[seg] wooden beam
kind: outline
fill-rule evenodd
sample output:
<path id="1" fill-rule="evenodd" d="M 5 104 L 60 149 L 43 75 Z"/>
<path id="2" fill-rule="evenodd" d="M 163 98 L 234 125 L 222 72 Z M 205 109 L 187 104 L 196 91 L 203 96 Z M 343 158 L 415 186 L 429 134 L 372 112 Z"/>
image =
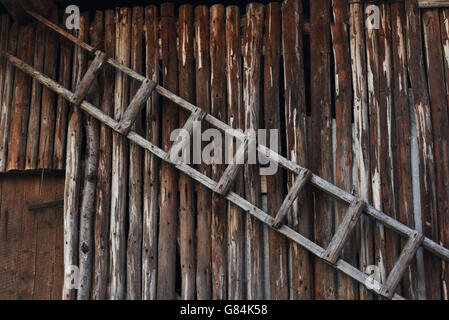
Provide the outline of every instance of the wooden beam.
<path id="1" fill-rule="evenodd" d="M 423 8 L 442 7 L 449 7 L 449 1 L 445 0 L 418 0 L 418 7 Z"/>

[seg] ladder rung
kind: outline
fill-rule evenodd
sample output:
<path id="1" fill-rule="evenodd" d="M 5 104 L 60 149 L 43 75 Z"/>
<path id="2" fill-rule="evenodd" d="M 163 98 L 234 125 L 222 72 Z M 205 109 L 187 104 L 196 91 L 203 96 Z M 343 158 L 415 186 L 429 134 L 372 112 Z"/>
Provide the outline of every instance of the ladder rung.
<path id="1" fill-rule="evenodd" d="M 229 191 L 233 184 L 237 176 L 244 164 L 245 159 L 247 154 L 249 145 L 255 142 L 255 135 L 249 135 L 251 136 L 246 136 L 241 145 L 237 151 L 235 156 L 232 160 L 232 163 L 228 165 L 216 186 L 216 187 L 213 191 L 222 195 L 226 195 Z"/>
<path id="2" fill-rule="evenodd" d="M 95 57 L 82 79 L 78 85 L 73 96 L 72 102 L 76 105 L 80 105 L 84 99 L 88 92 L 95 78 L 101 70 L 106 60 L 107 56 L 103 51 L 97 50 L 95 53 Z"/>
<path id="3" fill-rule="evenodd" d="M 409 239 L 403 249 L 399 258 L 393 268 L 388 277 L 385 285 L 380 294 L 390 299 L 393 297 L 396 288 L 406 270 L 410 264 L 418 249 L 422 243 L 424 239 L 424 235 L 416 231 Z"/>
<path id="4" fill-rule="evenodd" d="M 196 108 L 192 113 L 191 115 L 186 121 L 183 127 L 183 130 L 187 131 L 189 136 L 192 135 L 194 124 L 197 121 L 202 121 L 206 115 L 205 111 L 199 108 Z M 183 149 L 190 141 L 188 140 L 180 140 L 180 135 L 178 135 L 174 140 L 173 144 L 169 151 L 167 153 L 167 161 L 172 162 L 171 159 L 172 159 L 171 154 L 177 150 L 179 151 Z"/>
<path id="5" fill-rule="evenodd" d="M 133 125 L 146 101 L 147 101 L 157 84 L 153 81 L 149 79 L 145 79 L 135 95 L 132 100 L 130 104 L 125 111 L 120 121 L 116 127 L 115 130 L 125 136 L 130 132 Z"/>
<path id="6" fill-rule="evenodd" d="M 362 213 L 366 206 L 366 203 L 362 200 L 358 200 L 351 203 L 343 220 L 338 228 L 326 250 L 323 254 L 323 259 L 325 259 L 334 265 L 337 261 L 349 236 L 356 225 Z"/>
<path id="7" fill-rule="evenodd" d="M 277 214 L 272 227 L 278 229 L 283 223 L 284 219 L 301 191 L 302 191 L 306 184 L 312 176 L 312 171 L 305 169 L 301 171 L 292 187 L 291 187 L 287 196 L 281 206 Z"/>

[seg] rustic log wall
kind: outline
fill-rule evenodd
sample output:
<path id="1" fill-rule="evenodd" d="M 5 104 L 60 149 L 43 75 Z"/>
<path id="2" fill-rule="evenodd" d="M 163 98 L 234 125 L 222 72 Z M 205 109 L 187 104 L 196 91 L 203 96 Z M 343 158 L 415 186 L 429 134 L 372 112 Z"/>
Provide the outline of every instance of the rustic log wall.
<path id="1" fill-rule="evenodd" d="M 446 9 L 418 9 L 414 0 L 379 5 L 379 27 L 366 29 L 367 5 L 362 2 L 286 0 L 265 5 L 252 3 L 243 8 L 218 4 L 210 7 L 166 4 L 83 13 L 78 36 L 140 73 L 144 74 L 233 127 L 279 129 L 279 152 L 411 227 L 422 226 L 424 234 L 448 247 L 448 168 L 449 35 Z M 64 289 L 64 299 L 372 299 L 373 295 L 353 281 L 311 257 L 307 251 L 262 227 L 259 222 L 192 180 L 89 117 L 0 58 L 0 172 L 43 169 L 66 170 L 65 207 L 65 273 L 68 278 L 76 265 L 81 271 L 80 290 Z M 7 16 L 0 16 L 0 46 L 74 91 L 93 58 L 36 23 L 20 27 Z M 406 242 L 365 216 L 343 251 L 345 259 L 365 272 L 375 266 L 384 282 Z M 347 210 L 321 192 L 308 187 L 293 205 L 286 219 L 291 227 L 326 247 Z M 263 177 L 255 166 L 249 165 L 239 173 L 232 189 L 274 216 L 297 177 L 280 169 L 275 175 Z M 448 265 L 425 254 L 423 260 L 412 263 L 397 291 L 408 298 L 447 299 Z M 167 151 L 171 147 L 170 132 L 184 125 L 188 117 L 173 104 L 153 93 L 133 128 Z M 139 88 L 123 73 L 105 66 L 86 98 L 118 120 Z M 217 181 L 225 170 L 225 165 L 194 163 L 199 170 Z M 49 19 L 63 26 L 64 14 L 53 11 Z M 410 137 L 417 136 L 418 148 L 413 153 Z M 412 165 L 414 157 L 420 161 L 416 169 Z"/>

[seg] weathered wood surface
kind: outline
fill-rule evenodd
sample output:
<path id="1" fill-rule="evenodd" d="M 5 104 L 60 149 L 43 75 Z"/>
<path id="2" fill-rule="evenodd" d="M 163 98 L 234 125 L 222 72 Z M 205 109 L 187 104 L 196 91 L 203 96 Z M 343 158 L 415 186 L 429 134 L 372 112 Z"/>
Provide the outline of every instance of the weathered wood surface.
<path id="1" fill-rule="evenodd" d="M 85 130 L 86 140 L 86 145 L 84 162 L 83 183 L 81 191 L 80 220 L 79 243 L 79 271 L 80 269 L 79 287 L 77 293 L 77 300 L 88 300 L 91 298 L 92 278 L 94 243 L 94 237 L 93 233 L 94 229 L 95 203 L 96 195 L 98 162 L 99 150 L 99 124 L 97 120 L 89 116 L 84 115 L 83 121 Z M 90 41 L 96 42 L 104 36 L 104 19 L 102 11 L 96 11 L 89 30 L 90 36 Z M 89 92 L 86 92 L 86 98 L 96 105 L 100 105 L 101 97 L 99 89 L 98 80 L 94 79 Z M 91 67 L 95 60 L 89 59 L 89 63 Z M 78 84 L 78 89 L 86 76 L 84 75 L 82 80 Z M 77 97 L 75 92 L 74 99 L 76 102 Z"/>
<path id="2" fill-rule="evenodd" d="M 226 74 L 222 71 L 226 69 L 226 45 L 225 20 L 225 7 L 221 4 L 215 4 L 210 9 L 210 46 L 211 68 L 211 114 L 220 120 L 226 122 L 227 118 L 226 109 Z M 212 196 L 212 283 L 213 293 L 212 298 L 216 300 L 223 300 L 227 299 L 227 289 L 226 230 L 226 225 L 227 201 L 220 195 L 215 192 Z M 220 179 L 224 172 L 226 166 L 223 165 L 225 156 L 223 146 L 225 141 L 222 141 L 217 150 L 214 150 L 211 178 L 216 181 Z M 217 158 L 222 160 L 216 163 Z"/>
<path id="3" fill-rule="evenodd" d="M 5 51 L 9 50 L 8 49 L 8 41 L 10 29 L 10 19 L 8 15 L 2 15 L 0 18 L 0 50 Z M 3 89 L 5 81 L 5 77 L 7 68 L 7 62 L 6 58 L 2 56 L 1 58 L 0 56 L 0 103 L 1 103 L 3 95 Z M 35 53 L 35 57 L 37 55 L 36 51 Z M 1 112 L 0 114 L 0 121 L 1 119 Z"/>
<path id="4" fill-rule="evenodd" d="M 95 225 L 94 229 L 95 251 L 93 270 L 92 298 L 96 300 L 105 300 L 108 296 L 107 288 L 108 284 L 110 248 L 109 239 L 110 210 L 111 206 L 111 187 L 112 145 L 112 130 L 105 125 L 101 123 L 99 134 L 99 146 L 95 211 Z M 111 66 L 105 66 L 99 76 L 98 80 L 101 97 L 101 108 L 104 113 L 113 117 L 115 73 Z M 115 56 L 115 35 L 114 14 L 114 10 L 108 10 L 104 12 L 104 51 L 109 56 Z"/>
<path id="5" fill-rule="evenodd" d="M 42 90 L 42 85 L 37 80 L 33 80 L 31 92 L 30 111 L 28 124 L 25 167 L 25 170 L 37 169 L 39 141 L 40 125 Z M 34 60 L 33 64 L 34 68 L 42 72 L 44 68 L 45 46 L 38 45 L 45 42 L 46 27 L 40 23 L 36 28 L 36 42 L 37 44 L 34 49 Z"/>
<path id="6" fill-rule="evenodd" d="M 25 166 L 27 132 L 29 116 L 29 106 L 31 95 L 31 80 L 26 74 L 21 71 L 16 69 L 14 79 L 14 89 L 13 87 L 10 127 L 7 141 L 8 147 L 6 171 L 17 170 L 23 170 Z M 17 54 L 24 62 L 32 64 L 34 55 L 35 36 L 34 25 L 28 25 L 20 28 L 19 33 L 17 47 Z"/>
<path id="7" fill-rule="evenodd" d="M 265 36 L 264 40 L 265 46 L 264 65 L 263 78 L 265 126 L 265 130 L 278 130 L 278 135 L 281 129 L 281 113 L 280 98 L 281 50 L 281 3 L 271 3 L 266 6 L 265 31 Z M 288 250 L 287 241 L 273 230 L 269 230 L 268 236 L 269 246 L 269 258 L 270 298 L 273 300 L 285 300 L 289 298 L 288 274 Z M 276 174 L 267 176 L 267 211 L 271 216 L 275 216 L 281 206 L 283 200 L 284 194 L 283 171 L 279 169 Z M 273 142 L 277 144 L 278 149 L 281 145 L 281 138 L 279 135 L 277 140 L 272 141 L 271 133 L 266 135 L 267 146 Z M 286 216 L 290 208 L 284 211 Z"/>
<path id="8" fill-rule="evenodd" d="M 126 237 L 125 233 L 126 227 L 127 197 L 128 190 L 127 185 L 124 181 L 128 181 L 128 169 L 129 147 L 126 138 L 117 133 L 113 133 L 112 144 L 112 168 L 111 201 L 110 240 L 111 244 L 110 253 L 110 294 L 109 298 L 113 300 L 121 300 L 126 298 Z M 116 31 L 115 48 L 115 56 L 122 65 L 130 66 L 131 50 L 131 25 L 132 13 L 130 8 L 117 8 L 115 18 Z M 114 105 L 114 119 L 118 121 L 122 116 L 129 102 L 129 78 L 122 71 L 116 71 L 115 78 Z"/>
<path id="9" fill-rule="evenodd" d="M 244 28 L 243 45 L 243 98 L 245 110 L 245 130 L 255 130 L 259 129 L 260 114 L 262 107 L 260 99 L 261 93 L 262 41 L 265 9 L 263 5 L 258 3 L 249 3 L 246 9 L 246 23 Z M 264 297 L 263 286 L 263 257 L 262 232 L 260 222 L 247 215 L 246 228 L 246 261 L 247 299 L 252 300 L 262 299 Z M 261 202 L 260 183 L 260 178 L 258 165 L 250 165 L 246 164 L 244 173 L 246 198 L 255 206 L 260 206 Z"/>
<path id="10" fill-rule="evenodd" d="M 197 296 L 197 300 L 210 300 L 212 297 L 212 264 L 211 259 L 212 255 L 211 242 L 211 218 L 210 214 L 212 205 L 211 200 L 211 192 L 205 187 L 199 183 L 196 184 L 197 198 L 196 208 L 197 212 L 197 270 L 196 274 Z M 196 86 L 196 104 L 206 112 L 210 112 L 210 66 L 209 27 L 209 11 L 207 6 L 199 6 L 195 8 L 195 42 L 196 72 L 196 83 L 201 83 L 201 86 Z M 210 168 L 203 163 L 193 162 L 198 165 L 197 170 L 206 176 L 210 176 Z M 201 146 L 193 146 L 194 151 Z"/>
<path id="11" fill-rule="evenodd" d="M 422 12 L 424 36 L 424 46 L 426 53 L 426 62 L 428 73 L 428 85 L 430 96 L 433 130 L 435 158 L 436 177 L 437 221 L 428 221 L 428 223 L 435 223 L 434 228 L 440 232 L 433 240 L 442 242 L 441 241 L 446 238 L 444 229 L 448 214 L 449 206 L 449 186 L 447 182 L 449 178 L 449 147 L 448 143 L 449 131 L 448 105 L 447 90 L 445 84 L 445 80 L 442 47 L 436 45 L 441 39 L 441 31 L 439 13 L 437 9 L 429 9 Z M 433 272 L 437 272 L 444 271 L 444 278 L 439 278 L 446 282 L 447 270 L 443 270 L 439 265 L 434 267 Z M 447 291 L 444 295 L 444 283 L 441 283 L 440 298 L 447 298 Z"/>
<path id="12" fill-rule="evenodd" d="M 56 94 L 47 88 L 43 88 L 42 95 L 42 101 L 40 127 L 39 144 L 38 165 L 37 163 L 38 168 L 52 168 L 52 161 L 54 144 L 56 101 Z M 54 79 L 56 78 L 58 55 L 58 41 L 55 33 L 48 29 L 47 28 L 45 38 L 45 54 L 44 73 Z M 50 15 L 49 20 L 56 23 L 58 20 L 58 12 L 55 8 Z"/>
<path id="13" fill-rule="evenodd" d="M 180 223 L 179 227 L 180 241 L 181 285 L 181 298 L 185 300 L 193 300 L 196 296 L 196 284 L 195 231 L 195 204 L 194 183 L 188 176 L 181 174 L 179 180 L 179 209 Z M 179 85 L 179 96 L 193 103 L 195 102 L 195 71 L 194 48 L 194 10 L 192 5 L 186 4 L 179 7 L 178 29 L 179 47 L 178 55 Z M 179 112 L 179 126 L 188 126 L 193 128 L 194 123 L 189 121 L 189 115 L 183 110 Z"/>
<path id="14" fill-rule="evenodd" d="M 145 152 L 144 167 L 143 214 L 143 225 L 142 272 L 142 299 L 152 300 L 156 299 L 157 272 L 158 260 L 157 254 L 158 250 L 157 242 L 158 238 L 159 208 L 159 159 L 148 151 Z M 147 77 L 156 82 L 159 82 L 159 58 L 158 35 L 158 11 L 156 6 L 150 5 L 145 8 L 145 52 L 146 60 L 145 73 Z M 160 113 L 159 96 L 154 91 L 147 103 L 145 116 L 146 128 L 145 137 L 155 145 L 160 145 Z"/>
<path id="15" fill-rule="evenodd" d="M 161 166 L 160 204 L 158 257 L 157 299 L 176 299 L 175 285 L 176 277 L 176 250 L 178 210 L 178 172 L 172 167 L 164 161 Z M 161 15 L 162 59 L 162 82 L 164 87 L 175 93 L 178 91 L 177 66 L 176 22 L 175 15 L 175 6 L 171 3 L 161 4 L 160 10 Z M 162 99 L 162 105 L 163 111 L 161 120 L 162 126 L 162 149 L 169 150 L 171 145 L 170 136 L 173 130 L 178 129 L 179 117 L 177 108 L 175 104 L 167 99 Z"/>
<path id="16" fill-rule="evenodd" d="M 127 263 L 126 295 L 127 300 L 140 300 L 142 291 L 142 229 L 143 209 L 142 205 L 143 179 L 142 173 L 143 167 L 143 157 L 142 148 L 131 142 L 129 149 L 129 175 L 128 216 Z M 132 10 L 131 52 L 131 68 L 137 72 L 142 73 L 143 69 L 143 39 L 144 17 L 144 7 L 134 7 Z M 141 85 L 138 81 L 132 80 L 130 86 L 130 98 L 132 101 L 125 112 L 121 120 L 122 121 L 134 101 L 138 100 L 140 91 L 139 86 Z M 143 124 L 140 105 L 136 117 L 132 122 L 135 132 L 142 134 L 143 130 Z M 146 105 L 147 95 L 142 103 L 142 107 Z"/>
<path id="17" fill-rule="evenodd" d="M 413 93 L 415 116 L 417 120 L 417 132 L 419 151 L 419 165 L 421 208 L 423 231 L 427 238 L 438 239 L 437 214 L 437 206 L 435 161 L 431 109 L 429 93 L 427 88 L 426 74 L 424 56 L 422 45 L 423 38 L 421 30 L 422 30 L 421 14 L 417 6 L 416 0 L 405 0 L 406 16 L 406 34 L 407 56 L 407 64 L 410 83 Z M 425 277 L 426 287 L 426 297 L 429 299 L 440 299 L 440 287 L 438 271 L 438 259 L 424 252 Z"/>
<path id="18" fill-rule="evenodd" d="M 78 266 L 79 215 L 79 197 L 81 185 L 81 145 L 83 136 L 82 125 L 82 114 L 80 108 L 72 108 L 69 120 L 67 134 L 66 169 L 66 173 L 64 193 L 64 285 L 62 299 L 67 300 L 75 299 L 76 292 L 70 284 L 74 276 L 74 266 Z M 81 48 L 77 47 L 74 51 L 74 55 L 72 73 L 72 88 L 78 84 L 87 68 L 87 55 Z M 84 14 L 80 18 L 80 29 L 77 34 L 80 39 L 87 41 L 88 37 L 89 23 L 89 19 L 88 15 Z"/>

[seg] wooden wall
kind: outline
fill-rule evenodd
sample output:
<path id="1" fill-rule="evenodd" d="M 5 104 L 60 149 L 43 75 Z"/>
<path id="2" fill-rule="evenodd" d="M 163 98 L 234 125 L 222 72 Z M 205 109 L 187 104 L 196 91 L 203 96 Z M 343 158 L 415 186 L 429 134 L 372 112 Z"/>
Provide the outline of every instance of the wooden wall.
<path id="1" fill-rule="evenodd" d="M 219 4 L 211 6 L 172 5 L 125 8 L 83 14 L 77 36 L 107 52 L 122 63 L 149 77 L 236 128 L 267 128 L 280 130 L 281 153 L 346 190 L 352 192 L 405 224 L 423 230 L 426 235 L 448 247 L 449 214 L 447 209 L 449 165 L 447 151 L 448 119 L 449 32 L 446 28 L 447 9 L 417 9 L 413 0 L 379 5 L 380 29 L 365 29 L 365 4 L 343 0 L 286 1 L 266 4 L 249 3 L 245 9 Z M 73 264 L 81 269 L 81 286 L 79 290 L 64 290 L 64 299 L 245 299 L 374 299 L 367 290 L 313 258 L 304 250 L 282 238 L 242 212 L 106 128 L 97 124 L 3 61 L 0 65 L 1 109 L 0 142 L 0 171 L 24 170 L 41 168 L 66 169 L 65 202 L 65 258 L 66 274 Z M 93 58 L 36 24 L 20 28 L 2 15 L 0 45 L 73 90 Z M 345 259 L 361 269 L 376 265 L 384 281 L 404 243 L 398 237 L 366 218 L 361 223 L 344 252 Z M 327 245 L 346 210 L 323 194 L 310 188 L 288 215 L 288 224 L 322 246 Z M 234 190 L 274 215 L 295 178 L 280 170 L 275 176 L 261 177 L 255 167 L 248 166 L 240 176 Z M 407 298 L 447 298 L 448 266 L 425 254 L 412 265 L 398 291 Z M 186 118 L 173 104 L 153 94 L 135 129 L 168 151 L 170 131 L 182 126 Z M 136 90 L 136 85 L 121 73 L 106 68 L 88 98 L 118 120 Z M 198 165 L 198 169 L 217 180 L 223 171 L 223 166 Z M 62 25 L 63 17 L 54 12 L 52 19 Z"/>

